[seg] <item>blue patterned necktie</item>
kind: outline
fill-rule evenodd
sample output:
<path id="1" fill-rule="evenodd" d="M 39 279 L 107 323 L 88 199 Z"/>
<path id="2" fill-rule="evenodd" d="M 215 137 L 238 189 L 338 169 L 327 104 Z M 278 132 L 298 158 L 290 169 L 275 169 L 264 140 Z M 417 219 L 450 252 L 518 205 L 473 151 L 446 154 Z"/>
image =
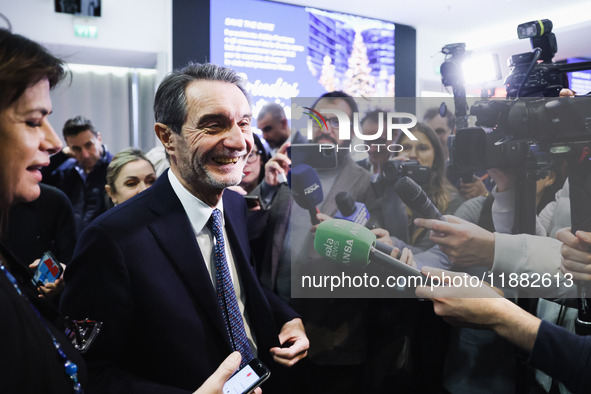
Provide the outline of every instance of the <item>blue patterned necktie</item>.
<path id="1" fill-rule="evenodd" d="M 221 211 L 215 208 L 207 224 L 215 238 L 215 245 L 214 249 L 216 273 L 216 288 L 218 301 L 226 326 L 234 350 L 238 350 L 242 356 L 241 367 L 245 365 L 254 358 L 252 354 L 244 326 L 244 324 L 237 300 L 226 257 L 225 250 L 225 243 L 222 231 L 222 218 Z"/>

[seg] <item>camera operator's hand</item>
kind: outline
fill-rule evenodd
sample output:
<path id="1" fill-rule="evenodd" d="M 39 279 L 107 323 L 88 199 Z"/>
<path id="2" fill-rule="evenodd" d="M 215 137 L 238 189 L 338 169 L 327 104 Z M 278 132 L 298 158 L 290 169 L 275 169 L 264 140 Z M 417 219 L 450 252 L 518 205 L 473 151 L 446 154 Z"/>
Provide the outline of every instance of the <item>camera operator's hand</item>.
<path id="1" fill-rule="evenodd" d="M 264 179 L 267 184 L 271 186 L 276 186 L 280 183 L 278 178 L 280 174 L 285 176 L 290 169 L 291 161 L 286 153 L 287 149 L 291 144 L 291 140 L 288 140 L 279 148 L 277 152 L 265 165 L 265 175 Z"/>
<path id="2" fill-rule="evenodd" d="M 591 281 L 591 233 L 579 230 L 573 235 L 570 228 L 563 228 L 556 233 L 556 238 L 563 243 L 561 250 L 562 259 L 561 260 L 561 271 L 565 274 L 569 273 L 573 275 L 573 280 Z"/>
<path id="3" fill-rule="evenodd" d="M 572 90 L 567 88 L 563 88 L 559 93 L 559 97 L 574 97 L 576 93 Z"/>
<path id="4" fill-rule="evenodd" d="M 467 183 L 460 181 L 460 193 L 466 200 L 480 196 L 488 196 L 488 191 L 482 180 L 478 176 L 473 175 L 474 181 Z"/>
<path id="5" fill-rule="evenodd" d="M 425 219 L 419 218 L 414 221 L 415 225 L 431 230 L 430 236 L 430 240 L 439 245 L 441 250 L 445 253 L 456 266 L 483 266 L 492 267 L 494 259 L 494 251 L 495 243 L 494 234 L 482 228 L 477 225 L 451 215 L 445 215 L 447 222 L 431 219 Z"/>

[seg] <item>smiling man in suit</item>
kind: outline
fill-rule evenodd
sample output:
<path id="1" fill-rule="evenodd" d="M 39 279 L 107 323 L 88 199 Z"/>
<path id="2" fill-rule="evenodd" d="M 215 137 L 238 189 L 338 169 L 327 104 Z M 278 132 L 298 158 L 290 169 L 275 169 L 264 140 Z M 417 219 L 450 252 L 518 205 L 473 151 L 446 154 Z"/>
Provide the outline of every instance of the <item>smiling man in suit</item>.
<path id="1" fill-rule="evenodd" d="M 285 371 L 275 365 L 291 366 L 306 355 L 309 343 L 299 316 L 270 291 L 259 284 L 250 256 L 245 217 L 246 207 L 241 196 L 225 188 L 239 183 L 246 160 L 253 146 L 250 103 L 241 79 L 232 70 L 210 64 L 192 64 L 168 75 L 159 86 L 154 103 L 156 133 L 170 157 L 170 169 L 161 176 L 153 187 L 109 211 L 95 221 L 83 232 L 65 278 L 67 283 L 61 306 L 62 311 L 72 319 L 88 318 L 104 322 L 102 330 L 86 357 L 91 373 L 91 387 L 100 392 L 184 393 L 195 391 L 233 350 L 240 350 L 243 364 L 253 357 L 259 357 L 274 372 L 266 388 L 282 387 L 277 380 Z"/>

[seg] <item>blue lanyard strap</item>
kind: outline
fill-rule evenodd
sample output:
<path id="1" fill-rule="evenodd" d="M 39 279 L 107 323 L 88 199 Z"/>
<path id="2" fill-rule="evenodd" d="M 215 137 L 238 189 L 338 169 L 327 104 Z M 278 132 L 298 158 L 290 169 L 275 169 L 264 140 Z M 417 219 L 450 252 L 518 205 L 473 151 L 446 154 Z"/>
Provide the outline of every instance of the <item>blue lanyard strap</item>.
<path id="1" fill-rule="evenodd" d="M 4 265 L 0 263 L 0 270 L 2 270 L 20 296 L 26 299 L 30 306 L 37 314 L 51 338 L 55 349 L 64 363 L 65 372 L 73 384 L 73 392 L 77 394 L 84 393 L 77 378 L 77 372 L 78 366 L 74 362 L 70 361 L 59 343 L 54 336 L 38 311 L 30 302 L 20 289 L 14 276 L 8 271 Z"/>

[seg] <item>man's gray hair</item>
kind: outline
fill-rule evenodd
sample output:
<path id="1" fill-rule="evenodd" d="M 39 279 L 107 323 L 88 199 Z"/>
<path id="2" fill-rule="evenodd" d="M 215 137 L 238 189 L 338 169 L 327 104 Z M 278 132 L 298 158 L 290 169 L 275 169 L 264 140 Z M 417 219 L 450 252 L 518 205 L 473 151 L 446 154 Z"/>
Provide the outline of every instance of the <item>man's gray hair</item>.
<path id="1" fill-rule="evenodd" d="M 280 122 L 284 119 L 287 119 L 283 108 L 280 104 L 274 103 L 269 103 L 262 107 L 257 117 L 257 122 L 264 118 L 269 113 L 274 122 Z"/>
<path id="2" fill-rule="evenodd" d="M 186 89 L 189 84 L 196 80 L 204 80 L 225 82 L 235 84 L 243 93 L 251 105 L 250 97 L 245 87 L 245 82 L 234 70 L 224 67 L 209 63 L 204 64 L 194 63 L 189 63 L 186 67 L 173 71 L 166 76 L 160 84 L 157 90 L 154 101 L 154 106 L 155 122 L 165 124 L 172 129 L 175 133 L 180 134 L 183 125 L 187 118 L 187 106 Z"/>

